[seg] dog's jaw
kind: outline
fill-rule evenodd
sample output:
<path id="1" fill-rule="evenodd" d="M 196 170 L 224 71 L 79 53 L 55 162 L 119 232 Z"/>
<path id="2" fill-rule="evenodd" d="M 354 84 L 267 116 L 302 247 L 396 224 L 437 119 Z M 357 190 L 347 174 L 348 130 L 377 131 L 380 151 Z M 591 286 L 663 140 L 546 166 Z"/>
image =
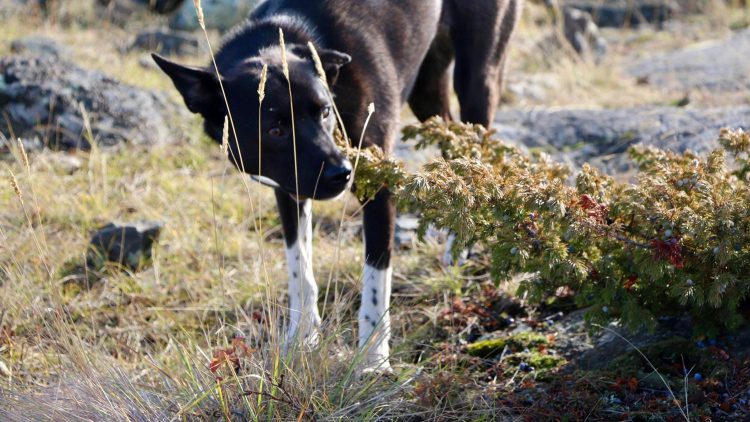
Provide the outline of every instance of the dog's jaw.
<path id="1" fill-rule="evenodd" d="M 363 275 L 363 286 L 361 304 L 359 315 L 359 347 L 363 357 L 362 366 L 365 371 L 372 371 L 387 372 L 391 371 L 389 360 L 389 342 L 391 334 L 391 324 L 389 311 L 391 290 L 392 268 L 378 269 L 366 264 Z"/>
<path id="2" fill-rule="evenodd" d="M 312 227 L 311 200 L 306 200 L 300 211 L 297 241 L 286 249 L 287 266 L 289 275 L 289 310 L 290 320 L 287 332 L 286 345 L 287 349 L 294 341 L 300 341 L 309 344 L 316 344 L 318 332 L 321 321 L 317 306 L 318 287 L 315 281 L 312 266 Z"/>

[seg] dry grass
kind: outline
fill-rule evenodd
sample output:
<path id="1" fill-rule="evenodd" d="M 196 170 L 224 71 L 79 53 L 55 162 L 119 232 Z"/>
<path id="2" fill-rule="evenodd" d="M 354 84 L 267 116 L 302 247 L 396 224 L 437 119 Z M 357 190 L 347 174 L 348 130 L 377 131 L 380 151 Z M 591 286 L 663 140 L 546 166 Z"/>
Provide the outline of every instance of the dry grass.
<path id="1" fill-rule="evenodd" d="M 86 396 L 93 391 L 101 370 L 114 379 L 101 381 L 99 399 L 117 393 L 108 387 L 124 388 L 118 380 L 137 380 L 138 387 L 157 395 L 173 391 L 158 402 L 186 406 L 203 393 L 218 388 L 208 367 L 214 349 L 227 346 L 237 334 L 247 338 L 247 344 L 255 350 L 239 378 L 247 389 L 261 378 L 270 383 L 271 364 L 280 358 L 278 329 L 283 325 L 285 272 L 280 231 L 270 191 L 252 186 L 253 201 L 260 195 L 266 215 L 252 216 L 247 194 L 234 170 L 228 168 L 217 147 L 198 140 L 184 144 L 181 148 L 157 147 L 146 150 L 98 151 L 74 154 L 84 165 L 72 174 L 59 161 L 65 153 L 47 152 L 32 155 L 30 173 L 25 172 L 21 159 L 6 163 L 16 176 L 25 201 L 22 206 L 10 184 L 0 191 L 0 235 L 2 239 L 0 296 L 3 300 L 2 326 L 12 329 L 15 335 L 0 342 L 0 358 L 12 372 L 0 385 L 16 393 L 44 384 L 46 389 L 32 393 L 53 396 L 62 383 L 65 393 Z M 354 382 L 351 373 L 356 336 L 352 336 L 357 280 L 362 267 L 361 246 L 356 230 L 345 230 L 346 249 L 342 247 L 337 281 L 340 309 L 327 309 L 328 339 L 311 353 L 297 353 L 278 373 L 287 373 L 285 388 L 306 398 L 322 384 L 342 389 L 341 382 Z M 164 220 L 166 224 L 151 268 L 131 275 L 113 267 L 92 275 L 81 270 L 90 231 L 110 220 Z M 322 281 L 332 267 L 340 203 L 316 203 L 316 272 Z M 264 219 L 267 275 L 260 268 L 260 240 L 253 232 L 253 217 Z M 25 407 L 4 409 L 12 415 L 22 415 Z M 202 408 L 208 405 L 200 400 L 193 406 Z M 25 213 L 29 212 L 34 225 L 29 225 Z M 38 248 L 35 238 L 47 239 Z M 331 391 L 323 388 L 319 394 L 328 395 Z M 318 413 L 317 405 L 307 404 Z"/>
<path id="2" fill-rule="evenodd" d="M 192 139 L 183 140 L 178 147 L 126 148 L 73 153 L 47 151 L 31 154 L 28 171 L 17 145 L 1 165 L 14 175 L 23 203 L 9 182 L 0 191 L 0 293 L 2 297 L 0 355 L 3 369 L 0 380 L 0 420 L 129 420 L 287 418 L 305 417 L 339 418 L 347 416 L 371 417 L 420 411 L 404 397 L 415 370 L 406 368 L 396 379 L 360 378 L 357 371 L 355 324 L 358 280 L 363 264 L 357 204 L 344 211 L 341 202 L 315 203 L 316 274 L 321 281 L 336 267 L 334 307 L 327 309 L 322 342 L 313 350 L 281 354 L 279 334 L 284 323 L 286 272 L 280 227 L 271 191 L 251 184 L 249 189 L 216 147 L 201 137 L 197 121 Z M 75 24 L 64 25 L 45 23 L 35 30 L 73 48 L 76 61 L 145 88 L 167 88 L 167 78 L 138 64 L 139 54 L 120 55 L 116 47 L 125 31 L 117 28 L 88 29 Z M 164 220 L 165 224 L 151 267 L 133 274 L 113 267 L 94 272 L 84 268 L 89 233 L 111 220 L 143 220 Z M 238 335 L 249 348 L 238 373 L 225 364 L 214 373 L 209 368 L 215 351 L 229 347 Z M 5 54 L 12 39 L 28 34 L 29 23 L 43 22 L 33 15 L 14 20 L 0 42 Z M 420 255 L 397 260 L 404 272 L 436 264 L 431 257 L 426 264 Z M 334 254 L 340 216 L 346 214 L 340 256 Z M 414 320 L 409 309 L 398 311 L 405 325 Z M 252 228 L 261 220 L 265 228 L 262 240 Z M 264 214 L 255 216 L 250 203 L 259 201 Z M 261 245 L 266 245 L 265 270 L 261 270 Z M 395 276 L 402 282 L 412 276 L 399 273 Z M 397 337 L 405 327 L 396 326 Z M 81 163 L 71 168 L 70 159 Z"/>
<path id="3" fill-rule="evenodd" d="M 441 270 L 436 263 L 440 247 L 431 243 L 395 256 L 394 361 L 397 377 L 359 376 L 355 370 L 357 362 L 355 326 L 359 279 L 363 264 L 357 201 L 341 202 L 314 203 L 315 274 L 322 285 L 335 272 L 331 297 L 319 300 L 332 305 L 322 310 L 325 318 L 321 343 L 311 350 L 281 354 L 279 333 L 283 332 L 286 276 L 281 231 L 271 191 L 251 184 L 249 190 L 216 146 L 202 138 L 197 120 L 191 138 L 180 141 L 179 146 L 131 147 L 75 153 L 45 151 L 30 155 L 28 171 L 18 148 L 12 157 L 0 158 L 4 178 L 12 170 L 24 199 L 23 205 L 9 182 L 0 191 L 0 420 L 89 420 L 324 419 L 451 418 L 502 419 L 505 414 L 479 384 L 465 383 L 457 398 L 423 404 L 415 394 L 417 381 L 463 371 L 456 366 L 418 362 L 412 347 L 434 326 L 439 310 L 449 306 L 448 291 L 460 291 L 463 280 L 459 273 Z M 5 20 L 0 35 L 0 55 L 8 54 L 10 40 L 33 33 L 51 37 L 72 48 L 75 61 L 142 88 L 171 89 L 168 79 L 153 69 L 141 66 L 139 53 L 120 54 L 117 47 L 133 32 L 98 20 L 81 1 L 65 2 L 49 21 L 33 13 Z M 620 77 L 617 64 L 597 67 L 567 58 L 555 68 L 543 69 L 532 54 L 518 48 L 511 61 L 515 70 L 522 68 L 554 81 L 546 104 L 608 106 L 657 102 L 657 96 Z M 95 272 L 82 270 L 90 232 L 111 220 L 160 220 L 166 223 L 150 267 L 134 274 L 111 268 Z M 217 349 L 242 355 L 237 373 L 226 363 L 214 373 L 208 368 Z M 527 22 L 518 38 L 533 38 L 537 31 Z M 242 336 L 249 351 L 232 346 L 235 336 Z M 339 255 L 337 251 L 340 217 L 345 215 Z M 264 228 L 262 239 L 253 229 L 259 220 Z M 80 168 L 70 168 L 71 157 L 81 162 Z M 204 63 L 205 56 L 188 60 Z"/>

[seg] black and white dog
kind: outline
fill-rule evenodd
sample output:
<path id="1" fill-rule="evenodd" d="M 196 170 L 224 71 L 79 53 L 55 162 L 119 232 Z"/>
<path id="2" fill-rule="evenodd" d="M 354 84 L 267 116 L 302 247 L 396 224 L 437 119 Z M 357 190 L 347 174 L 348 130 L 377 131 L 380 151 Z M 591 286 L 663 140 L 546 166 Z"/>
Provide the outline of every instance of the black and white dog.
<path id="1" fill-rule="evenodd" d="M 308 42 L 316 47 L 347 132 L 355 139 L 362 133 L 369 103 L 375 103 L 376 110 L 364 136 L 364 147 L 376 145 L 390 152 L 400 130 L 399 116 L 406 101 L 420 121 L 438 115 L 450 120 L 451 79 L 459 101 L 462 121 L 489 125 L 498 102 L 509 39 L 519 19 L 523 0 L 267 0 L 257 7 L 247 21 L 228 35 L 215 58 L 239 142 L 230 141 L 229 158 L 244 172 L 273 180 L 284 232 L 289 275 L 290 319 L 288 338 L 315 336 L 321 320 L 317 309 L 318 289 L 312 272 L 312 231 L 311 200 L 335 198 L 351 187 L 352 166 L 333 141 L 335 120 L 327 89 L 316 72 Z M 359 343 L 367 369 L 389 369 L 391 261 L 395 214 L 393 197 L 385 188 L 364 206 L 365 263 L 361 307 L 359 313 Z M 224 120 L 228 112 L 214 67 L 198 68 L 182 66 L 155 55 L 156 62 L 171 79 L 191 111 L 203 115 L 206 133 L 220 141 Z M 282 70 L 282 57 L 278 29 L 285 33 L 286 54 L 293 98 L 295 143 L 288 85 Z M 266 96 L 259 114 L 258 85 L 264 64 L 268 69 Z M 453 74 L 448 69 L 455 62 Z"/>

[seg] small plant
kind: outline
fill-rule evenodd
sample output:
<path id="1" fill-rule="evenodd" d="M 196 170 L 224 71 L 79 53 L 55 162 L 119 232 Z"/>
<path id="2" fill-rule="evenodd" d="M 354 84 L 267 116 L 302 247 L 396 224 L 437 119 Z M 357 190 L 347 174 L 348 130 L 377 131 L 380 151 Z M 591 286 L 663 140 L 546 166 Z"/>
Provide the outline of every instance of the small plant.
<path id="1" fill-rule="evenodd" d="M 631 327 L 652 326 L 659 317 L 689 312 L 695 319 L 697 332 L 708 334 L 740 325 L 744 320 L 738 308 L 750 290 L 746 275 L 750 269 L 750 185 L 750 137 L 741 131 L 722 130 L 719 141 L 722 146 L 703 158 L 691 152 L 678 154 L 651 148 L 634 148 L 629 153 L 640 169 L 635 184 L 620 183 L 585 164 L 572 185 L 568 183 L 570 170 L 541 154 L 529 156 L 492 138 L 493 132 L 476 125 L 450 123 L 434 118 L 422 124 L 405 128 L 405 140 L 417 139 L 417 148 L 434 145 L 440 148 L 443 157 L 425 165 L 418 173 L 409 175 L 398 164 L 378 151 L 363 152 L 358 168 L 356 184 L 359 198 L 366 198 L 385 185 L 396 193 L 400 207 L 421 214 L 420 234 L 432 225 L 455 232 L 454 253 L 474 242 L 483 243 L 491 258 L 491 274 L 497 283 L 520 271 L 536 275 L 520 285 L 520 290 L 538 302 L 561 287 L 573 288 L 578 305 L 589 307 L 588 320 L 597 324 L 619 319 Z M 731 168 L 726 163 L 727 152 L 732 154 L 738 166 Z"/>

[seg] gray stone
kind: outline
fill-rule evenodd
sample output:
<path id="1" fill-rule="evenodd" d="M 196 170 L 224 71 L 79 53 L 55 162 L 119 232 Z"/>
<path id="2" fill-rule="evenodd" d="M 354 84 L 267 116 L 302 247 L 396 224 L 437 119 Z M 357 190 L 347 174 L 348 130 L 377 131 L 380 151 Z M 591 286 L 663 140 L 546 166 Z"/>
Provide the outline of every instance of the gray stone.
<path id="1" fill-rule="evenodd" d="M 609 174 L 624 173 L 634 169 L 626 151 L 633 145 L 648 145 L 678 152 L 690 150 L 701 154 L 719 147 L 716 141 L 720 129 L 724 127 L 748 129 L 750 118 L 750 105 L 721 108 L 697 109 L 669 107 L 640 107 L 629 109 L 597 110 L 514 110 L 502 111 L 497 114 L 494 127 L 498 133 L 498 137 L 510 143 L 524 148 L 541 150 L 550 154 L 556 159 L 576 168 L 587 162 Z"/>
<path id="2" fill-rule="evenodd" d="M 660 25 L 675 16 L 680 10 L 678 3 L 672 0 L 567 0 L 562 2 L 563 7 L 570 7 L 590 13 L 595 23 L 600 27 L 612 27 L 637 26 L 643 24 L 653 24 Z"/>
<path id="3" fill-rule="evenodd" d="M 202 7 L 204 14 L 205 23 L 208 28 L 226 31 L 246 19 L 250 12 L 259 2 L 259 0 L 202 0 Z M 169 23 L 170 28 L 181 30 L 195 30 L 199 28 L 195 9 L 193 2 L 189 1 L 185 1 L 182 5 L 172 16 Z"/>
<path id="4" fill-rule="evenodd" d="M 127 142 L 138 144 L 157 144 L 180 138 L 181 130 L 176 124 L 185 113 L 182 108 L 172 103 L 164 93 L 142 90 L 119 82 L 101 73 L 83 69 L 68 61 L 51 56 L 41 57 L 12 56 L 0 59 L 0 112 L 5 118 L 0 127 L 0 133 L 7 137 L 14 136 L 26 139 L 39 139 L 46 146 L 59 149 L 90 148 L 90 141 L 82 110 L 89 119 L 92 139 L 102 146 L 112 146 Z"/>
<path id="5" fill-rule="evenodd" d="M 614 358 L 621 357 L 627 354 L 638 355 L 637 349 L 648 354 L 661 346 L 669 348 L 671 344 L 690 344 L 690 347 L 705 347 L 694 343 L 693 338 L 695 334 L 693 321 L 690 316 L 660 318 L 653 330 L 646 329 L 630 330 L 616 323 L 610 324 L 593 335 L 589 334 L 588 326 L 584 322 L 585 309 L 573 312 L 554 324 L 554 328 L 559 334 L 556 339 L 556 348 L 575 363 L 571 368 L 590 369 L 601 369 L 611 366 Z M 733 357 L 740 361 L 750 356 L 750 327 L 741 327 L 726 338 L 725 347 Z M 656 356 L 650 356 L 653 360 Z"/>
<path id="6" fill-rule="evenodd" d="M 163 14 L 167 14 L 173 12 L 183 4 L 181 3 L 185 3 L 185 0 L 133 0 L 138 3 L 148 8 L 152 11 L 158 13 Z"/>
<path id="7" fill-rule="evenodd" d="M 83 163 L 81 159 L 74 155 L 64 152 L 51 152 L 51 153 L 43 156 L 43 159 L 57 171 L 70 175 L 75 173 L 83 167 Z"/>
<path id="8" fill-rule="evenodd" d="M 573 8 L 565 8 L 563 11 L 563 32 L 566 39 L 577 53 L 585 59 L 589 60 L 600 61 L 606 53 L 607 48 L 606 41 L 600 36 L 598 28 L 594 22 L 590 13 Z"/>
<path id="9" fill-rule="evenodd" d="M 118 15 L 122 14 L 131 13 L 139 9 L 143 9 L 160 14 L 168 14 L 175 11 L 178 8 L 184 3 L 188 3 L 184 0 L 97 0 L 97 5 L 104 9 L 107 9 L 117 13 Z"/>
<path id="10" fill-rule="evenodd" d="M 182 31 L 175 31 L 167 29 L 153 29 L 140 32 L 134 36 L 130 43 L 123 49 L 126 51 L 143 50 L 151 52 L 156 52 L 163 55 L 197 55 L 200 51 L 200 44 L 201 40 L 196 34 Z"/>
<path id="11" fill-rule="evenodd" d="M 397 216 L 395 232 L 395 243 L 397 248 L 402 249 L 410 249 L 416 243 L 417 237 L 417 229 L 419 225 L 419 220 L 416 216 L 408 214 L 401 214 Z"/>
<path id="12" fill-rule="evenodd" d="M 73 53 L 68 48 L 60 44 L 56 41 L 48 37 L 42 36 L 28 36 L 11 41 L 11 52 L 18 54 L 37 55 L 48 55 L 58 57 L 65 56 L 69 56 Z"/>
<path id="13" fill-rule="evenodd" d="M 90 251 L 87 261 L 88 265 L 97 268 L 101 267 L 104 261 L 115 263 L 132 270 L 138 270 L 151 259 L 153 245 L 157 241 L 164 223 L 159 222 L 138 222 L 136 223 L 110 223 L 103 227 L 93 234 L 90 243 Z"/>
<path id="14" fill-rule="evenodd" d="M 723 40 L 712 41 L 670 52 L 657 54 L 640 60 L 629 66 L 628 73 L 632 76 L 666 91 L 678 91 L 682 92 L 699 89 L 717 93 L 730 93 L 750 90 L 750 30 L 743 30 Z"/>
<path id="15" fill-rule="evenodd" d="M 0 0 L 0 16 L 4 18 L 11 17 L 20 13 L 28 12 L 32 10 L 35 11 L 46 11 L 47 1 L 49 0 Z"/>

